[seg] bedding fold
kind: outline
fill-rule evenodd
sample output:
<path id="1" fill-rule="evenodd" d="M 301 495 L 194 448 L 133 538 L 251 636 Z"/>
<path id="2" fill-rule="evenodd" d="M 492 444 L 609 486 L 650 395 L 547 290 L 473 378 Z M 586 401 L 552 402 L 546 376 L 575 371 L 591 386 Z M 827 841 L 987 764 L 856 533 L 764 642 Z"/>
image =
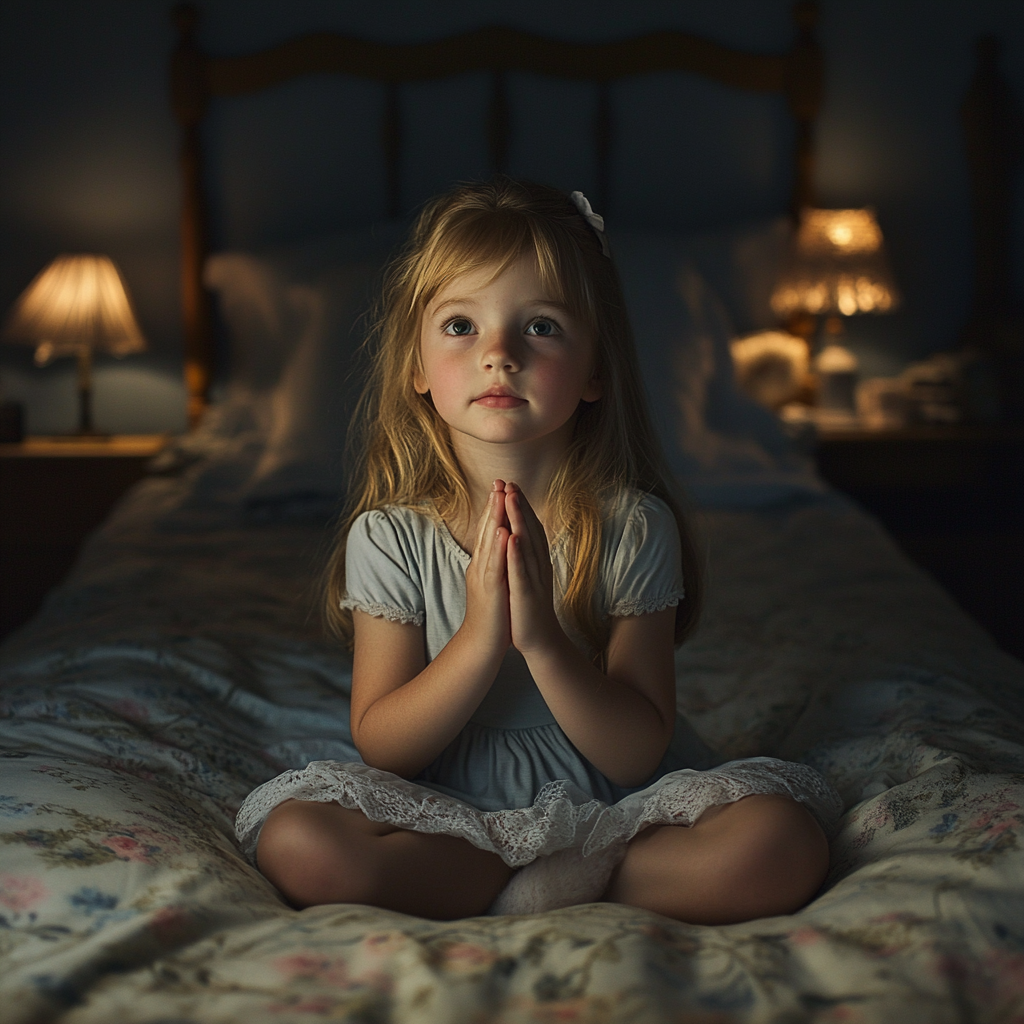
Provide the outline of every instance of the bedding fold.
<path id="1" fill-rule="evenodd" d="M 832 871 L 818 898 L 797 914 L 722 928 L 695 928 L 626 907 L 596 903 L 536 914 L 436 923 L 351 905 L 293 911 L 248 863 L 232 839 L 232 819 L 248 791 L 285 770 L 352 756 L 346 718 L 351 659 L 321 636 L 310 597 L 326 535 L 323 522 L 254 523 L 240 497 L 244 475 L 203 454 L 169 474 L 145 480 L 90 542 L 72 576 L 0 651 L 0 708 L 0 996 L 11 1024 L 58 1018 L 77 1022 L 284 1020 L 329 1016 L 397 1021 L 589 1019 L 660 1022 L 686 1012 L 742 1020 L 813 1019 L 819 1006 L 868 1020 L 956 1021 L 1024 1007 L 1018 922 L 1024 918 L 1024 707 L 1024 671 L 897 550 L 875 523 L 838 497 L 791 501 L 755 511 L 706 512 L 701 519 L 710 557 L 709 603 L 700 630 L 675 656 L 680 712 L 722 760 L 767 754 L 812 765 L 839 789 L 846 808 L 832 843 Z M 252 466 L 255 449 L 241 445 L 232 456 Z"/>

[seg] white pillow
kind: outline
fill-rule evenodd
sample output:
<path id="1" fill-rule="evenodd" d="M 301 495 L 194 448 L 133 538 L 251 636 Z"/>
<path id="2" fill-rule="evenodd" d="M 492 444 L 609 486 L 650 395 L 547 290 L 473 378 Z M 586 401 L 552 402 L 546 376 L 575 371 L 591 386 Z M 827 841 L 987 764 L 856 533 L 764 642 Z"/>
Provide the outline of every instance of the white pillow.
<path id="1" fill-rule="evenodd" d="M 336 267 L 319 277 L 314 286 L 291 285 L 291 294 L 306 305 L 305 325 L 270 399 L 270 425 L 266 447 L 249 483 L 247 499 L 250 505 L 278 502 L 337 501 L 344 493 L 342 462 L 346 433 L 359 391 L 357 351 L 365 336 L 365 317 L 378 267 L 367 263 Z"/>
<path id="2" fill-rule="evenodd" d="M 698 234 L 612 232 L 611 241 L 632 318 L 640 363 L 651 401 L 652 416 L 671 468 L 701 505 L 756 505 L 820 488 L 806 461 L 796 455 L 777 420 L 736 388 L 729 345 L 737 318 L 744 331 L 773 324 L 768 298 L 789 238 L 786 222 L 778 219 L 750 227 Z M 209 260 L 206 281 L 218 292 L 236 366 L 227 391 L 228 398 L 260 406 L 250 418 L 262 424 L 266 443 L 244 491 L 249 506 L 272 516 L 335 506 L 343 492 L 341 462 L 346 430 L 360 382 L 353 373 L 376 275 L 393 245 L 404 236 L 406 225 L 391 222 L 364 231 L 328 236 L 254 255 L 224 253 Z"/>
<path id="3" fill-rule="evenodd" d="M 777 220 L 763 225 L 696 236 L 662 233 L 612 233 L 612 248 L 622 281 L 654 423 L 670 467 L 699 504 L 709 506 L 755 506 L 822 489 L 807 460 L 796 452 L 776 417 L 743 394 L 736 385 L 729 342 L 736 336 L 732 314 L 701 272 L 708 267 L 737 305 L 746 325 L 771 316 L 765 281 L 772 280 L 785 252 Z"/>
<path id="4" fill-rule="evenodd" d="M 308 318 L 308 310 L 303 296 L 291 293 L 287 277 L 267 260 L 248 253 L 218 253 L 209 258 L 204 269 L 204 284 L 217 296 L 220 315 L 227 330 L 229 371 L 228 392 L 235 388 L 245 395 L 267 393 L 276 387 Z"/>
<path id="5" fill-rule="evenodd" d="M 337 508 L 344 491 L 342 460 L 348 423 L 358 394 L 357 353 L 366 332 L 365 316 L 372 301 L 373 285 L 389 249 L 404 231 L 404 226 L 387 224 L 364 231 L 328 236 L 305 243 L 266 250 L 259 254 L 220 253 L 208 259 L 204 280 L 218 296 L 221 314 L 229 335 L 230 371 L 222 402 L 207 416 L 216 431 L 259 431 L 263 452 L 252 469 L 241 495 L 250 511 L 266 518 L 319 515 Z"/>

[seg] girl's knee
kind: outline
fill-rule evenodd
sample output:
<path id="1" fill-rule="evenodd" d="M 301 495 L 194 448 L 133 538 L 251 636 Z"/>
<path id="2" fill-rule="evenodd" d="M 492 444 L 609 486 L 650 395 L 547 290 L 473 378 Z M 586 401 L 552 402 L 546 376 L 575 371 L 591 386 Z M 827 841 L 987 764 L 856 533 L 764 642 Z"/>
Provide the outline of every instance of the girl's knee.
<path id="1" fill-rule="evenodd" d="M 373 901 L 377 883 L 373 859 L 365 848 L 368 838 L 346 827 L 338 805 L 298 800 L 290 800 L 276 807 L 268 816 L 259 837 L 256 856 L 258 868 L 292 904 L 301 907 L 326 903 L 369 903 Z"/>
<path id="2" fill-rule="evenodd" d="M 626 902 L 694 924 L 723 924 L 793 912 L 805 904 L 820 887 L 828 868 L 828 843 L 816 821 L 804 807 L 787 797 L 753 796 L 712 810 L 691 829 L 668 826 L 658 827 L 641 834 L 633 844 L 606 898 Z"/>
<path id="3" fill-rule="evenodd" d="M 754 911 L 750 916 L 768 916 L 793 912 L 808 902 L 820 887 L 827 873 L 829 861 L 828 841 L 816 820 L 803 805 L 787 797 L 773 796 L 753 796 L 737 802 L 730 820 L 723 820 L 722 851 L 722 882 Z"/>
<path id="4" fill-rule="evenodd" d="M 735 809 L 743 814 L 743 821 L 737 821 L 735 831 L 740 835 L 747 854 L 756 863 L 763 864 L 772 871 L 790 874 L 805 880 L 809 886 L 815 878 L 814 890 L 819 886 L 827 871 L 829 855 L 828 842 L 820 826 L 804 805 L 788 797 L 774 796 L 753 796 L 739 802 Z"/>

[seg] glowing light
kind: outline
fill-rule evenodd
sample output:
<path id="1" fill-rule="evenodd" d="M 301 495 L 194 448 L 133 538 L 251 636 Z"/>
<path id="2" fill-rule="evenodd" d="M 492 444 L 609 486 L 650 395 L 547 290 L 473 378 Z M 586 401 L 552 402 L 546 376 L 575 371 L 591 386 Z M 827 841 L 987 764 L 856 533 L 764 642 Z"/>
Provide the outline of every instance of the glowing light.
<path id="1" fill-rule="evenodd" d="M 135 318 L 121 275 L 113 263 L 106 255 L 61 255 L 40 272 L 21 295 L 12 310 L 5 329 L 7 339 L 35 344 L 35 363 L 41 367 L 60 355 L 76 355 L 78 364 L 79 434 L 92 436 L 92 357 L 96 348 L 121 356 L 146 349 L 146 343 Z"/>
<path id="2" fill-rule="evenodd" d="M 872 209 L 808 209 L 803 212 L 789 266 L 780 279 L 771 298 L 772 308 L 781 319 L 800 313 L 819 315 L 840 314 L 846 316 L 869 312 L 884 313 L 898 305 L 898 297 L 888 265 L 881 232 Z"/>
<path id="3" fill-rule="evenodd" d="M 780 331 L 766 331 L 735 340 L 730 345 L 737 380 L 741 388 L 755 400 L 770 408 L 779 408 L 798 394 L 805 380 L 809 366 L 808 347 L 804 340 Z"/>
<path id="4" fill-rule="evenodd" d="M 74 354 L 83 345 L 121 355 L 144 350 L 146 344 L 131 307 L 123 281 L 116 267 L 108 257 L 99 255 L 65 255 L 57 258 L 39 273 L 22 294 L 13 308 L 5 332 L 8 339 L 37 344 L 36 362 L 43 364 L 60 355 Z"/>

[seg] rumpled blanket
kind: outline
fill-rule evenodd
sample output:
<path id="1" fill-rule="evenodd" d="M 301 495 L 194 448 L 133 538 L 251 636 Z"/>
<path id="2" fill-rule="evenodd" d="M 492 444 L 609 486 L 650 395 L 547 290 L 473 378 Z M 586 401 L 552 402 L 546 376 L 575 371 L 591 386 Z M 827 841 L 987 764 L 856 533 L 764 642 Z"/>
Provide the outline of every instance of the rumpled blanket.
<path id="1" fill-rule="evenodd" d="M 827 880 L 814 902 L 794 915 L 717 928 L 690 926 L 625 906 L 593 903 L 535 915 L 436 923 L 356 905 L 292 910 L 244 858 L 233 840 L 233 816 L 247 792 L 285 769 L 352 754 L 347 718 L 350 658 L 324 637 L 315 614 L 315 570 L 330 538 L 321 521 L 259 519 L 229 504 L 197 499 L 198 466 L 144 481 L 89 544 L 76 570 L 35 619 L 0 650 L 0 1013 L 4 1023 L 351 1021 L 437 1022 L 1024 1021 L 1024 670 L 899 553 L 875 522 L 839 498 L 810 499 L 756 511 L 707 513 L 702 528 L 709 551 L 709 600 L 702 626 L 676 657 L 680 712 L 722 759 L 764 755 L 805 762 L 827 775 L 846 803 Z"/>

